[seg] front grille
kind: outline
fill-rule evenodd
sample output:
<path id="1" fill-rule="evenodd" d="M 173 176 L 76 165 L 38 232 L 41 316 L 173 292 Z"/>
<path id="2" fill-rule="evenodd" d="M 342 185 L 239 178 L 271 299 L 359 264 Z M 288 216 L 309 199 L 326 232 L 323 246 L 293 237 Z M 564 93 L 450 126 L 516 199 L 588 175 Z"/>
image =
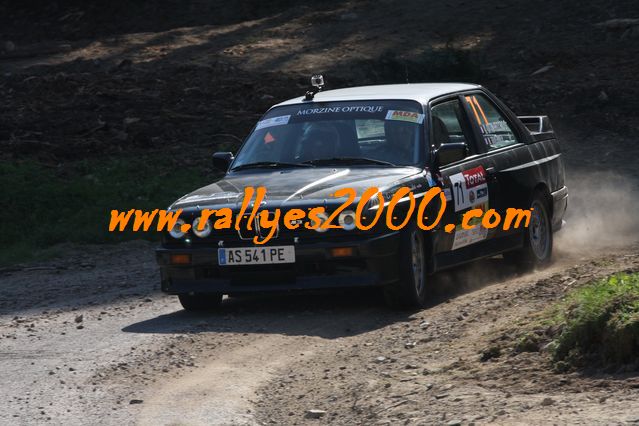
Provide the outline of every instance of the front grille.
<path id="1" fill-rule="evenodd" d="M 305 227 L 306 222 L 300 224 L 297 229 L 289 229 L 281 224 L 286 211 L 283 209 L 280 216 L 280 222 L 276 231 L 271 240 L 273 244 L 292 244 L 295 238 L 298 238 L 300 243 L 317 243 L 329 241 L 333 243 L 355 241 L 370 238 L 388 231 L 382 218 L 374 228 L 368 231 L 362 231 L 358 229 L 347 231 L 340 229 L 330 229 L 321 233 Z M 215 230 L 207 238 L 199 238 L 190 232 L 183 238 L 176 240 L 165 234 L 163 240 L 163 245 L 168 248 L 201 247 L 217 247 L 219 242 L 223 241 L 225 247 L 237 245 L 252 245 L 255 236 L 262 240 L 268 235 L 269 229 L 260 229 L 257 218 L 253 223 L 252 230 L 248 230 L 246 224 L 250 215 L 246 214 L 240 221 L 240 230 L 235 230 L 235 221 L 229 229 Z M 269 219 L 274 219 L 274 212 L 269 212 Z M 193 218 L 185 218 L 189 222 Z"/>
<path id="2" fill-rule="evenodd" d="M 271 229 L 262 229 L 261 224 L 260 226 L 261 212 L 253 219 L 251 229 L 248 229 L 248 226 L 250 215 L 245 215 L 240 221 L 240 225 L 238 233 L 241 240 L 252 240 L 257 236 L 260 240 L 267 237 L 272 232 Z M 278 238 L 279 234 L 279 222 L 271 238 L 272 239 Z M 275 212 L 268 212 L 268 220 L 271 221 L 275 219 Z"/>

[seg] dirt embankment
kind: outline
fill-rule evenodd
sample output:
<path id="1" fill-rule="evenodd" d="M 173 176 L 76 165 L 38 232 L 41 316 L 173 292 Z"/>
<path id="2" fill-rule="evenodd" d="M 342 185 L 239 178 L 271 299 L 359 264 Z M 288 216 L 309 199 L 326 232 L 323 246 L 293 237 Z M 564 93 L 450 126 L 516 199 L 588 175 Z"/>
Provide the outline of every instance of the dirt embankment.
<path id="1" fill-rule="evenodd" d="M 638 90 L 634 77 L 639 66 L 637 42 L 639 23 L 634 19 L 639 12 L 634 1 L 609 2 L 598 0 L 585 5 L 573 0 L 550 6 L 543 2 L 491 1 L 474 4 L 455 0 L 424 6 L 423 2 L 356 1 L 319 7 L 311 2 L 292 5 L 284 0 L 265 6 L 249 0 L 230 5 L 213 2 L 193 2 L 187 7 L 168 0 L 156 3 L 111 2 L 109 6 L 57 1 L 42 9 L 19 2 L 5 4 L 0 34 L 0 69 L 4 75 L 0 90 L 4 101 L 0 111 L 0 142 L 5 156 L 22 159 L 26 154 L 54 164 L 81 157 L 170 149 L 174 146 L 235 149 L 257 117 L 273 102 L 303 93 L 310 73 L 325 72 L 329 87 L 397 82 L 466 80 L 485 84 L 521 114 L 550 114 L 570 150 L 584 169 L 605 169 L 638 152 L 633 140 L 639 135 Z"/>
<path id="2" fill-rule="evenodd" d="M 51 2 L 42 10 L 5 3 L 0 18 L 0 96 L 0 160 L 17 164 L 28 159 L 65 177 L 67 164 L 92 158 L 135 156 L 154 152 L 175 158 L 175 167 L 208 167 L 210 151 L 234 148 L 259 115 L 274 102 L 303 93 L 308 73 L 325 71 L 329 86 L 427 80 L 465 79 L 484 83 L 522 114 L 549 113 L 563 144 L 571 196 L 567 227 L 557 238 L 557 261 L 547 270 L 520 276 L 497 258 L 436 277 L 447 290 L 425 310 L 412 314 L 388 311 L 374 294 L 354 293 L 225 301 L 219 313 L 195 315 L 181 311 L 175 299 L 158 295 L 158 278 L 149 243 L 62 249 L 60 259 L 0 269 L 0 398 L 0 424 L 65 424 L 107 423 L 272 424 L 611 423 L 637 422 L 639 385 L 635 372 L 597 372 L 551 373 L 546 352 L 515 353 L 509 349 L 517 338 L 516 327 L 578 284 L 615 271 L 639 269 L 637 239 L 638 124 L 636 71 L 639 67 L 636 23 L 612 19 L 639 17 L 635 1 L 547 2 L 490 1 L 470 4 L 456 0 L 424 6 L 423 2 L 355 1 L 327 6 L 281 1 L 261 10 L 252 2 L 237 2 L 226 16 L 216 3 L 194 2 L 174 13 L 175 3 L 167 0 L 144 9 L 93 6 L 78 2 Z"/>

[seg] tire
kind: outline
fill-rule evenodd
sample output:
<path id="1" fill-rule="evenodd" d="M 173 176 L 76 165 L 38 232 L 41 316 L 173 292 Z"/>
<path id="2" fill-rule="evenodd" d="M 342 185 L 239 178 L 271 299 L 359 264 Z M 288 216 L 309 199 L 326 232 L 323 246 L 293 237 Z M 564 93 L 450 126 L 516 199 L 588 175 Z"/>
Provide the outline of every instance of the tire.
<path id="1" fill-rule="evenodd" d="M 427 300 L 426 273 L 426 259 L 425 240 L 423 231 L 414 224 L 411 224 L 402 231 L 400 244 L 399 271 L 400 281 L 385 287 L 384 292 L 385 299 L 388 305 L 394 308 L 419 308 L 424 306 Z"/>
<path id="2" fill-rule="evenodd" d="M 524 245 L 522 249 L 507 252 L 503 254 L 505 260 L 517 266 L 521 269 L 526 270 L 532 269 L 536 267 L 543 267 L 549 264 L 551 260 L 553 247 L 553 239 L 552 226 L 548 212 L 548 202 L 542 194 L 537 192 L 533 197 L 530 207 L 533 209 L 529 226 L 525 231 L 524 236 Z"/>
<path id="3" fill-rule="evenodd" d="M 181 304 L 185 311 L 202 311 L 211 310 L 219 306 L 221 303 L 223 295 L 221 294 L 180 294 L 178 297 Z"/>

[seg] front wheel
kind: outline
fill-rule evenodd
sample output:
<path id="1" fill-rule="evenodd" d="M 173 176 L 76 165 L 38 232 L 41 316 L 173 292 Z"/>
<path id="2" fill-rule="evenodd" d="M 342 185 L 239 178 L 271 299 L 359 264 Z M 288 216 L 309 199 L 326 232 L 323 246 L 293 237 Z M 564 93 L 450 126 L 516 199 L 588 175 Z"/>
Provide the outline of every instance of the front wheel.
<path id="1" fill-rule="evenodd" d="M 179 294 L 178 297 L 181 304 L 184 309 L 188 311 L 202 311 L 211 310 L 219 306 L 222 300 L 223 296 L 222 294 Z"/>
<path id="2" fill-rule="evenodd" d="M 524 235 L 524 247 L 521 249 L 504 253 L 504 258 L 508 261 L 522 268 L 527 269 L 547 265 L 551 260 L 553 245 L 553 239 L 552 228 L 548 211 L 547 203 L 542 194 L 538 193 L 533 197 L 531 204 L 532 212 L 529 226 Z"/>
<path id="3" fill-rule="evenodd" d="M 384 295 L 387 302 L 390 306 L 398 308 L 413 308 L 424 307 L 426 300 L 426 264 L 424 236 L 423 232 L 414 223 L 405 229 L 401 234 L 400 249 L 399 268 L 400 282 L 384 287 Z"/>

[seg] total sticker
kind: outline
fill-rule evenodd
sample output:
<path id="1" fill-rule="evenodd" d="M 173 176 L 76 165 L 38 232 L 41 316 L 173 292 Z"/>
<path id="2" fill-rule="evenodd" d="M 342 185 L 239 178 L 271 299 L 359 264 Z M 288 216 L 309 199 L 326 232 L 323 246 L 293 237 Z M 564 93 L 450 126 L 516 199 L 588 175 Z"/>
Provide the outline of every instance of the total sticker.
<path id="1" fill-rule="evenodd" d="M 289 115 L 274 117 L 259 121 L 256 126 L 256 130 L 260 129 L 288 124 L 291 116 Z"/>
<path id="2" fill-rule="evenodd" d="M 390 120 L 403 121 L 415 123 L 422 124 L 424 120 L 424 114 L 420 114 L 415 112 L 395 110 L 388 110 L 386 117 L 386 120 Z"/>
<path id="3" fill-rule="evenodd" d="M 462 210 L 481 204 L 488 202 L 489 198 L 485 169 L 480 166 L 452 175 L 450 178 L 455 209 L 456 212 Z"/>

